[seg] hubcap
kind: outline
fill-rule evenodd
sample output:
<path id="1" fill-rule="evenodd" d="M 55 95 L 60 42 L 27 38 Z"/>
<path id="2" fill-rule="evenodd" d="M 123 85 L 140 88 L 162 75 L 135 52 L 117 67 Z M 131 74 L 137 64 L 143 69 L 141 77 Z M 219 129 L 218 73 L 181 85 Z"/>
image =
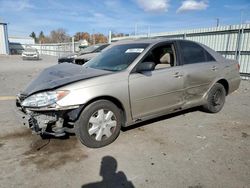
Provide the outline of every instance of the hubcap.
<path id="1" fill-rule="evenodd" d="M 109 110 L 101 109 L 99 109 L 99 110 L 93 113 L 89 120 L 88 127 L 89 127 L 88 131 L 89 135 L 96 139 L 95 140 L 99 141 L 104 140 L 110 137 L 113 133 L 117 125 L 117 121 L 115 116 L 113 112 Z"/>
<path id="2" fill-rule="evenodd" d="M 213 104 L 216 106 L 220 105 L 222 102 L 222 91 L 221 90 L 217 90 L 213 96 Z"/>

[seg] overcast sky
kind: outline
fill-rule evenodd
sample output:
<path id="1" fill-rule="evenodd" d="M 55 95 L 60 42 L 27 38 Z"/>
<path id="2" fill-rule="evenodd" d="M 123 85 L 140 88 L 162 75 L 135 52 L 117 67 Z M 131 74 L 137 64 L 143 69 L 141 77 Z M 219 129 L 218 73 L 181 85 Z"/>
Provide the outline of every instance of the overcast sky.
<path id="1" fill-rule="evenodd" d="M 109 30 L 118 33 L 120 32 L 130 34 L 134 34 L 136 24 L 138 33 L 147 33 L 149 27 L 151 32 L 159 32 L 216 26 L 216 18 L 220 18 L 220 25 L 236 24 L 240 23 L 242 11 L 242 19 L 244 23 L 250 23 L 250 0 L 161 0 L 32 0 L 0 0 L 0 22 L 4 22 L 8 23 L 9 36 L 27 36 L 33 31 L 38 34 L 41 30 L 47 35 L 52 29 L 63 28 L 71 35 L 81 31 L 86 31 L 90 33 L 97 32 L 103 33 L 107 35 Z"/>

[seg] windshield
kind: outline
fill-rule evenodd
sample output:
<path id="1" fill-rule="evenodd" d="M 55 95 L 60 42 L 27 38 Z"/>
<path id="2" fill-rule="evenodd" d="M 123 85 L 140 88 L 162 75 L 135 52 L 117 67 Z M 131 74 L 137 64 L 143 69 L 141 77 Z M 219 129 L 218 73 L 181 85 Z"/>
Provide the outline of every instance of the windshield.
<path id="1" fill-rule="evenodd" d="M 28 48 L 23 51 L 28 52 L 36 52 L 37 50 L 38 49 Z"/>
<path id="2" fill-rule="evenodd" d="M 89 61 L 83 66 L 86 67 L 90 67 L 90 68 L 106 70 L 113 71 L 120 71 L 126 69 L 143 51 L 149 44 L 143 43 L 140 43 L 136 44 L 128 44 L 116 45 L 108 49 Z"/>
<path id="3" fill-rule="evenodd" d="M 86 53 L 90 53 L 94 51 L 101 46 L 99 45 L 94 45 L 87 47 L 80 51 L 79 54 Z"/>

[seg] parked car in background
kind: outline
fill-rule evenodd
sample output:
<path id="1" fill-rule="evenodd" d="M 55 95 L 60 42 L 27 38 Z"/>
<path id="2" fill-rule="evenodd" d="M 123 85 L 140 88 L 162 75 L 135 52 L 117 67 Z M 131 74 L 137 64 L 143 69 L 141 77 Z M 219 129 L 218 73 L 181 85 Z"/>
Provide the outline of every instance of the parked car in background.
<path id="1" fill-rule="evenodd" d="M 85 48 L 81 50 L 77 53 L 72 53 L 68 54 L 65 56 L 59 58 L 58 61 L 59 65 L 61 63 L 65 63 L 65 62 L 69 63 L 73 63 L 75 58 L 81 55 L 92 53 L 97 53 L 101 51 L 109 45 L 110 44 L 104 43 L 98 43 L 100 44 L 96 44 Z"/>
<path id="2" fill-rule="evenodd" d="M 21 55 L 23 60 L 39 60 L 39 53 L 37 49 L 33 48 L 25 48 Z"/>
<path id="3" fill-rule="evenodd" d="M 62 136 L 67 132 L 74 132 L 82 144 L 94 148 L 102 147 L 111 143 L 118 137 L 121 127 L 125 127 L 166 114 L 172 113 L 193 107 L 200 106 L 207 112 L 216 113 L 222 109 L 227 95 L 238 89 L 240 83 L 239 66 L 237 61 L 227 59 L 203 44 L 185 40 L 173 40 L 154 39 L 150 40 L 121 41 L 113 44 L 99 55 L 89 61 L 82 66 L 66 63 L 47 68 L 21 93 L 17 97 L 16 105 L 21 113 L 20 119 L 37 134 L 46 135 Z"/>
<path id="4" fill-rule="evenodd" d="M 81 55 L 75 58 L 74 63 L 79 65 L 83 65 L 84 64 L 101 53 L 102 52 L 95 52 L 97 53 L 92 53 Z"/>
<path id="5" fill-rule="evenodd" d="M 11 56 L 12 55 L 21 55 L 24 50 L 24 46 L 23 48 L 22 44 L 19 43 L 9 42 L 9 47 Z"/>

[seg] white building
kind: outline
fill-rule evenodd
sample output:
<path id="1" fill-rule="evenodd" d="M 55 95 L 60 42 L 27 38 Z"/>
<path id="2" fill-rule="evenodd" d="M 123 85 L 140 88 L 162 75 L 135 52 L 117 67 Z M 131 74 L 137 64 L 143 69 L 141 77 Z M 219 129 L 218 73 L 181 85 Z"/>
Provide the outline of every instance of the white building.
<path id="1" fill-rule="evenodd" d="M 0 55 L 8 55 L 9 53 L 9 46 L 8 39 L 7 24 L 5 23 L 0 23 Z"/>
<path id="2" fill-rule="evenodd" d="M 36 43 L 35 42 L 34 38 L 30 37 L 13 36 L 9 36 L 9 43 L 16 43 L 28 45 L 32 45 Z"/>

